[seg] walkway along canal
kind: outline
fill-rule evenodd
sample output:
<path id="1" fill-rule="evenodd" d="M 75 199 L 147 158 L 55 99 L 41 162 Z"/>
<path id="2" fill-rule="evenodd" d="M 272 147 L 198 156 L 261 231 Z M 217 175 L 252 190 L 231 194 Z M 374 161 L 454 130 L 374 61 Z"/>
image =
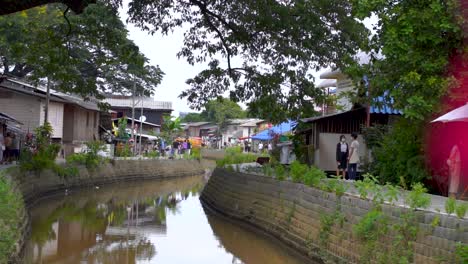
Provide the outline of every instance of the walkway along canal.
<path id="1" fill-rule="evenodd" d="M 72 191 L 66 195 L 56 196 L 42 201 L 31 209 L 32 228 L 30 239 L 26 243 L 24 258 L 24 263 L 187 263 L 219 264 L 226 263 L 270 264 L 295 263 L 309 263 L 300 256 L 278 243 L 273 239 L 235 224 L 226 219 L 204 210 L 199 199 L 199 194 L 206 180 L 205 176 L 190 176 L 170 179 L 130 182 Z"/>

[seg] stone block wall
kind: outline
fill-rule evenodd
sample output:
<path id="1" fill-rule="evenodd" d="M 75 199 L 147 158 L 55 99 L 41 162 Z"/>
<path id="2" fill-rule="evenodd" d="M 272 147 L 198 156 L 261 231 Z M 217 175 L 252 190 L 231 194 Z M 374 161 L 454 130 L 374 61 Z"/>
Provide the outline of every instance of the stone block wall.
<path id="1" fill-rule="evenodd" d="M 203 204 L 211 209 L 229 217 L 248 223 L 268 233 L 313 259 L 325 259 L 330 262 L 363 263 L 361 259 L 365 245 L 356 236 L 352 229 L 372 207 L 372 202 L 348 194 L 338 197 L 333 193 L 329 193 L 301 184 L 288 181 L 281 181 L 260 175 L 234 172 L 223 169 L 216 169 L 213 173 L 201 196 Z M 468 244 L 468 220 L 433 212 L 417 211 L 416 218 L 419 225 L 419 231 L 413 249 L 414 263 L 440 263 L 442 259 L 447 263 L 455 263 L 455 246 L 457 241 Z M 401 216 L 407 209 L 389 205 L 383 205 L 382 211 L 388 218 L 390 223 L 398 223 L 402 221 Z M 336 221 L 331 227 L 329 232 L 323 232 L 323 216 L 332 216 L 337 210 L 344 218 L 342 222 Z M 380 239 L 377 250 L 388 250 L 395 234 L 389 233 Z M 431 224 L 435 217 L 440 218 L 440 222 L 436 227 Z M 325 233 L 326 239 L 322 238 Z"/>

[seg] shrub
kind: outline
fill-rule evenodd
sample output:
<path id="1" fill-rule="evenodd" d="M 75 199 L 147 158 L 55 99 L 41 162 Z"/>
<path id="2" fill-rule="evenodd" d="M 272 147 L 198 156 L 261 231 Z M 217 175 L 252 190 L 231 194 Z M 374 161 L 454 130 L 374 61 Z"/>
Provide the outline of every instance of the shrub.
<path id="1" fill-rule="evenodd" d="M 378 230 L 385 226 L 386 221 L 385 217 L 381 211 L 374 208 L 365 215 L 353 228 L 353 230 L 358 237 L 360 239 L 364 241 L 373 240 L 377 239 L 376 235 L 379 234 Z"/>
<path id="2" fill-rule="evenodd" d="M 225 149 L 226 154 L 230 154 L 231 155 L 235 154 L 239 154 L 243 152 L 242 149 L 243 148 L 239 146 L 235 146 L 233 147 L 229 147 Z"/>
<path id="3" fill-rule="evenodd" d="M 37 173 L 47 169 L 53 169 L 55 166 L 55 160 L 60 149 L 60 146 L 56 144 L 48 144 L 50 145 L 38 147 L 38 149 L 34 154 L 30 150 L 26 150 L 22 155 L 20 166 L 21 171 L 33 171 Z"/>
<path id="4" fill-rule="evenodd" d="M 266 164 L 262 166 L 263 174 L 270 177 L 273 175 L 273 168 L 270 166 L 272 165 Z"/>
<path id="5" fill-rule="evenodd" d="M 5 177 L 1 171 L 0 173 L 0 235 L 0 263 L 8 263 L 8 259 L 11 255 L 15 249 L 15 245 L 20 236 L 19 226 L 20 214 L 23 209 L 23 203 L 21 197 L 18 193 L 14 192 L 12 187 L 9 181 Z"/>
<path id="6" fill-rule="evenodd" d="M 152 150 L 144 154 L 145 157 L 152 158 L 156 158 L 160 156 L 160 153 L 159 152 L 155 150 Z"/>
<path id="7" fill-rule="evenodd" d="M 308 169 L 308 170 L 304 175 L 303 180 L 305 185 L 311 186 L 318 187 L 321 181 L 321 179 L 325 179 L 326 177 L 325 173 L 319 169 L 315 167 L 312 166 L 312 167 Z"/>
<path id="8" fill-rule="evenodd" d="M 250 153 L 244 153 L 232 152 L 230 153 L 226 153 L 225 157 L 223 159 L 219 160 L 216 161 L 218 167 L 223 167 L 226 165 L 231 164 L 235 164 L 248 163 L 255 162 L 258 156 L 258 155 Z"/>
<path id="9" fill-rule="evenodd" d="M 116 156 L 119 157 L 128 157 L 132 156 L 132 153 L 129 145 L 127 144 L 121 144 L 117 146 L 116 151 Z"/>
<path id="10" fill-rule="evenodd" d="M 465 217 L 468 206 L 468 204 L 464 202 L 461 202 L 456 206 L 455 211 L 458 218 L 463 218 Z"/>
<path id="11" fill-rule="evenodd" d="M 103 163 L 106 159 L 97 154 L 101 151 L 105 150 L 105 147 L 103 143 L 98 141 L 95 141 L 86 143 L 87 147 L 85 152 L 83 153 L 76 153 L 71 155 L 67 157 L 67 163 L 74 164 L 84 165 L 89 169 L 95 168 L 99 165 Z"/>
<path id="12" fill-rule="evenodd" d="M 286 170 L 284 166 L 280 164 L 280 165 L 275 166 L 275 174 L 277 179 L 280 180 L 285 180 L 286 178 Z"/>
<path id="13" fill-rule="evenodd" d="M 459 263 L 468 263 L 468 245 L 457 241 L 455 253 L 456 255 L 457 261 L 459 261 Z"/>
<path id="14" fill-rule="evenodd" d="M 456 200 L 455 199 L 451 197 L 452 198 L 448 198 L 445 203 L 445 207 L 446 213 L 450 215 L 451 214 L 455 211 Z"/>
<path id="15" fill-rule="evenodd" d="M 388 182 L 399 185 L 406 189 L 416 183 L 418 183 L 429 177 L 429 173 L 426 171 L 424 157 L 421 151 L 422 140 L 425 138 L 422 136 L 423 130 L 423 125 L 416 124 L 412 121 L 402 118 L 392 127 L 388 131 L 381 139 L 379 135 L 378 143 L 371 149 L 374 156 L 374 161 L 372 170 L 381 182 Z"/>
<path id="16" fill-rule="evenodd" d="M 295 182 L 299 182 L 303 181 L 304 177 L 308 170 L 308 166 L 304 164 L 302 164 L 298 161 L 296 159 L 290 166 L 290 171 L 292 179 Z"/>
<path id="17" fill-rule="evenodd" d="M 195 158 L 193 159 L 201 160 L 202 156 L 201 155 L 201 148 L 197 147 L 193 148 L 192 147 L 191 153 L 191 157 Z"/>
<path id="18" fill-rule="evenodd" d="M 421 183 L 417 183 L 413 185 L 413 189 L 410 191 L 406 200 L 411 209 L 423 208 L 427 208 L 430 204 L 431 200 L 428 194 L 427 195 L 427 190 Z"/>

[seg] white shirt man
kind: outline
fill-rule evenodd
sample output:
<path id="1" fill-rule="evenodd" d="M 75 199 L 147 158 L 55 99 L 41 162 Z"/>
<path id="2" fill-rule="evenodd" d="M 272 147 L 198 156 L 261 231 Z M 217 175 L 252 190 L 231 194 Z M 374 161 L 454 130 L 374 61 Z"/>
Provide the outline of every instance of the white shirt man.
<path id="1" fill-rule="evenodd" d="M 262 152 L 263 151 L 263 147 L 264 147 L 262 142 L 260 142 L 258 146 L 259 152 Z"/>

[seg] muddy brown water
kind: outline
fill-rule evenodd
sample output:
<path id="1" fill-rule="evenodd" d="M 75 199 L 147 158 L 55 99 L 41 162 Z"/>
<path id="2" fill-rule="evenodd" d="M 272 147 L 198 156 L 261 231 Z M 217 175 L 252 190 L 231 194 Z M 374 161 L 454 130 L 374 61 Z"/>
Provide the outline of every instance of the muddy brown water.
<path id="1" fill-rule="evenodd" d="M 215 264 L 235 264 L 239 263 L 258 264 L 308 263 L 304 258 L 272 238 L 256 232 L 239 224 L 205 210 L 200 203 L 199 196 L 206 180 L 205 176 L 195 176 L 182 178 L 134 183 L 126 183 L 65 193 L 42 201 L 31 210 L 32 222 L 31 236 L 26 245 L 24 256 L 24 263 L 101 263 L 110 264 L 145 263 L 182 264 L 186 263 Z"/>

